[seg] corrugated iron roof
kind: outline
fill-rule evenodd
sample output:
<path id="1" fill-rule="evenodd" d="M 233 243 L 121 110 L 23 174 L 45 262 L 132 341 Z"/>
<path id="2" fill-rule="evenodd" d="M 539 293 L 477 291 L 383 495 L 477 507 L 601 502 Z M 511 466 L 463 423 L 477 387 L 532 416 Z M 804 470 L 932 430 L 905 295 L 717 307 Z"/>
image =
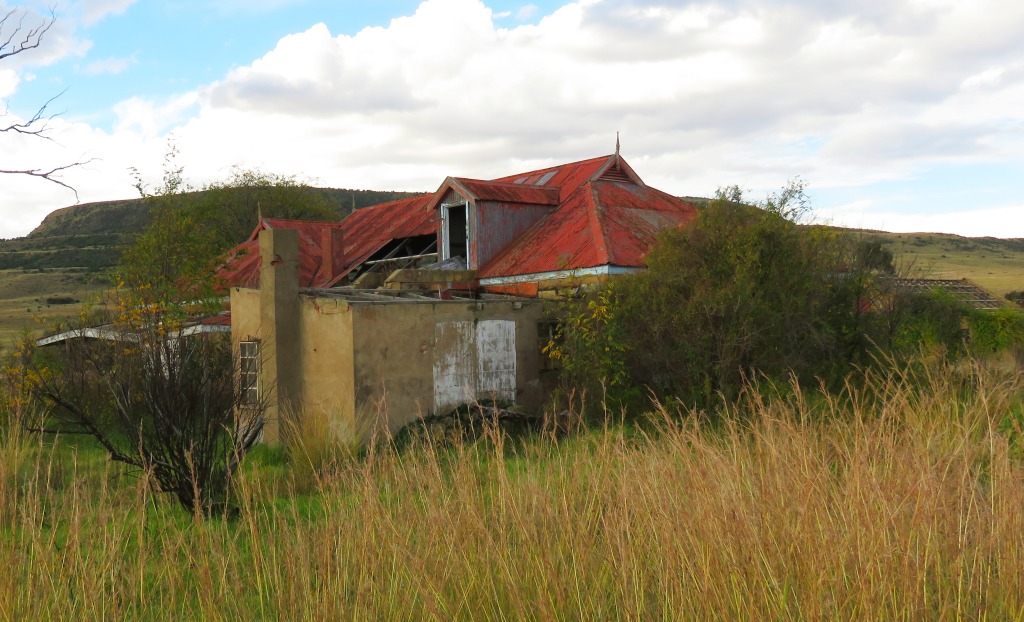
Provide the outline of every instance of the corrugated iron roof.
<path id="1" fill-rule="evenodd" d="M 696 215 L 696 207 L 691 203 L 649 187 L 614 181 L 589 181 L 478 272 L 481 279 L 587 268 L 606 265 L 629 267 L 642 267 L 647 253 L 654 242 L 659 229 L 689 223 Z"/>
<path id="2" fill-rule="evenodd" d="M 436 230 L 436 211 L 424 209 L 432 195 L 424 194 L 419 196 L 356 210 L 341 222 L 307 221 L 263 218 L 246 241 L 232 249 L 218 275 L 227 287 L 239 286 L 253 288 L 258 287 L 260 270 L 259 233 L 265 229 L 293 229 L 298 231 L 298 243 L 301 287 L 330 287 L 394 239 L 434 234 Z M 341 248 L 332 249 L 334 264 L 338 269 L 325 272 L 321 270 L 324 260 L 323 238 L 325 233 L 333 229 L 340 230 L 343 238 Z"/>
<path id="3" fill-rule="evenodd" d="M 542 185 L 559 189 L 559 202 L 567 200 L 571 194 L 586 182 L 591 180 L 618 159 L 614 154 L 560 165 L 495 179 L 494 182 L 505 182 L 523 186 L 531 186 Z"/>
<path id="4" fill-rule="evenodd" d="M 321 244 L 324 233 L 334 229 L 342 229 L 342 222 L 305 221 L 269 218 L 262 218 L 246 241 L 229 251 L 224 265 L 218 275 L 226 287 L 259 287 L 260 258 L 258 238 L 260 231 L 267 229 L 293 229 L 298 231 L 298 242 L 301 285 L 306 287 L 321 286 L 325 284 L 317 282 L 323 260 L 323 250 Z M 335 261 L 341 261 L 341 249 L 334 249 Z"/>
<path id="5" fill-rule="evenodd" d="M 694 204 L 646 186 L 624 160 L 615 154 L 513 175 L 489 181 L 448 177 L 437 192 L 357 210 L 340 223 L 311 222 L 263 219 L 247 241 L 232 251 L 222 275 L 230 285 L 256 287 L 259 276 L 258 234 L 264 227 L 298 229 L 302 287 L 331 287 L 394 240 L 436 234 L 439 220 L 437 207 L 450 190 L 479 201 L 552 207 L 539 221 L 479 270 L 480 279 L 606 266 L 640 267 L 660 228 L 687 223 L 697 214 Z M 325 281 L 322 272 L 324 231 L 334 228 L 342 230 L 342 250 L 335 249 L 335 269 L 327 271 L 330 278 Z"/>
<path id="6" fill-rule="evenodd" d="M 438 218 L 436 211 L 426 207 L 433 197 L 430 193 L 357 210 L 341 222 L 344 239 L 344 258 L 341 268 L 332 280 L 324 286 L 329 287 L 337 283 L 343 277 L 369 259 L 375 253 L 393 240 L 418 236 L 436 234 Z"/>
<path id="7" fill-rule="evenodd" d="M 504 182 L 479 180 L 464 178 L 449 178 L 464 197 L 468 193 L 472 199 L 482 201 L 496 201 L 510 203 L 518 203 L 544 205 L 557 205 L 559 201 L 559 188 L 551 186 L 530 186 Z M 447 184 L 440 189 L 442 193 L 447 190 Z"/>

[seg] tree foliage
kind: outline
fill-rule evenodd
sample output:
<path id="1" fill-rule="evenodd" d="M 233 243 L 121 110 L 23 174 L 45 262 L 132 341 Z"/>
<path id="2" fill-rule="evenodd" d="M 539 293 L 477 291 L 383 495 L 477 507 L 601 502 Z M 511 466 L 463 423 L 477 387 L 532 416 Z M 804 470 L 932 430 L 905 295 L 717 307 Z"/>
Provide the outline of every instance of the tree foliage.
<path id="1" fill-rule="evenodd" d="M 152 204 L 153 222 L 126 251 L 113 273 L 112 314 L 96 335 L 79 332 L 63 342 L 59 356 L 34 356 L 33 395 L 48 408 L 47 426 L 60 431 L 89 434 L 97 438 L 114 459 L 150 473 L 162 490 L 172 494 L 183 506 L 206 516 L 224 507 L 229 502 L 232 477 L 245 454 L 258 439 L 263 429 L 265 404 L 246 403 L 233 362 L 230 339 L 224 334 L 193 334 L 196 316 L 219 310 L 221 293 L 215 274 L 224 252 L 240 240 L 232 238 L 249 213 L 252 226 L 266 199 L 280 209 L 272 214 L 290 217 L 326 214 L 320 194 L 306 201 L 305 187 L 280 177 L 243 171 L 199 200 L 186 183 L 172 147 L 167 156 L 163 181 L 152 191 L 138 186 Z"/>
<path id="2" fill-rule="evenodd" d="M 628 349 L 622 329 L 615 316 L 616 308 L 614 291 L 609 286 L 590 295 L 579 289 L 565 300 L 562 307 L 561 320 L 556 329 L 554 337 L 543 349 L 543 353 L 560 364 L 562 378 L 569 385 L 591 395 L 604 395 L 614 401 L 621 401 L 624 392 L 628 392 L 628 377 L 624 358 Z"/>
<path id="3" fill-rule="evenodd" d="M 227 251 L 246 239 L 257 224 L 258 216 L 305 220 L 330 220 L 336 218 L 334 210 L 323 194 L 294 178 L 253 170 L 235 169 L 228 179 L 210 184 L 201 192 L 194 192 L 184 177 L 184 168 L 177 162 L 178 150 L 172 142 L 165 156 L 163 179 L 154 189 L 146 186 L 138 172 L 133 170 L 137 190 L 151 204 L 152 222 L 127 248 L 112 273 L 112 280 L 121 289 L 120 294 L 137 296 L 137 305 L 174 301 L 203 305 L 215 298 L 222 288 L 215 277 Z M 195 313 L 195 308 L 185 308 L 185 313 Z"/>
<path id="4" fill-rule="evenodd" d="M 647 258 L 647 270 L 614 280 L 592 296 L 589 308 L 570 302 L 560 345 L 555 349 L 574 383 L 613 380 L 625 388 L 642 387 L 661 396 L 674 396 L 692 404 L 705 404 L 721 395 L 735 396 L 748 379 L 760 377 L 783 378 L 791 374 L 804 381 L 839 379 L 854 365 L 870 364 L 875 344 L 887 328 L 872 310 L 897 303 L 891 286 L 892 256 L 876 242 L 860 240 L 828 227 L 799 225 L 809 220 L 810 206 L 803 182 L 798 179 L 754 206 L 745 201 L 739 186 L 724 187 L 690 225 L 663 230 Z M 618 361 L 614 364 L 601 364 L 601 348 L 610 342 L 621 346 L 602 352 Z M 593 308 L 602 309 L 602 322 L 594 322 Z"/>
<path id="5" fill-rule="evenodd" d="M 961 356 L 1011 350 L 1018 354 L 1024 350 L 1024 315 L 1015 309 L 977 311 L 943 290 L 921 292 L 904 286 L 891 254 L 878 240 L 862 239 L 838 229 L 807 225 L 810 207 L 803 181 L 797 180 L 755 205 L 746 203 L 738 186 L 724 187 L 687 227 L 664 229 L 647 257 L 647 270 L 617 279 L 584 297 L 567 300 L 558 339 L 547 350 L 563 363 L 563 377 L 574 386 L 612 386 L 620 396 L 640 388 L 693 405 L 707 405 L 722 396 L 733 399 L 751 380 L 795 378 L 802 383 L 843 383 L 852 371 L 887 361 L 902 364 L 926 349 L 952 360 Z"/>
<path id="6" fill-rule="evenodd" d="M 627 357 L 632 380 L 659 392 L 698 400 L 738 391 L 745 377 L 756 374 L 781 375 L 791 371 L 807 377 L 849 353 L 838 326 L 856 323 L 857 275 L 837 276 L 851 259 L 846 246 L 833 231 L 822 228 L 801 228 L 793 221 L 804 217 L 807 205 L 802 182 L 795 182 L 757 208 L 738 201 L 736 191 L 721 193 L 688 227 L 665 230 L 648 257 L 648 270 L 615 283 L 622 327 L 635 355 Z"/>
<path id="7" fill-rule="evenodd" d="M 324 194 L 308 184 L 301 182 L 292 176 L 285 176 L 253 169 L 243 169 L 235 167 L 227 179 L 207 185 L 204 193 L 195 200 L 189 210 L 209 228 L 226 249 L 242 241 L 250 234 L 256 224 L 258 215 L 266 217 L 301 220 L 337 220 L 337 213 Z"/>

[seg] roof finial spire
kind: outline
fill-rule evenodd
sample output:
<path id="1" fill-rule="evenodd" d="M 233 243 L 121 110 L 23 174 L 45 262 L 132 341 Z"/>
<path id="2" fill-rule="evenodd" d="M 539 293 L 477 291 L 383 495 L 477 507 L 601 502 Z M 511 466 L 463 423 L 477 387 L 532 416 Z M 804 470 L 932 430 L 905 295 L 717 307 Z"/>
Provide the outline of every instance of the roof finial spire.
<path id="1" fill-rule="evenodd" d="M 616 139 L 615 154 L 616 158 L 618 158 L 620 154 L 620 140 L 619 131 L 617 131 L 616 134 Z"/>

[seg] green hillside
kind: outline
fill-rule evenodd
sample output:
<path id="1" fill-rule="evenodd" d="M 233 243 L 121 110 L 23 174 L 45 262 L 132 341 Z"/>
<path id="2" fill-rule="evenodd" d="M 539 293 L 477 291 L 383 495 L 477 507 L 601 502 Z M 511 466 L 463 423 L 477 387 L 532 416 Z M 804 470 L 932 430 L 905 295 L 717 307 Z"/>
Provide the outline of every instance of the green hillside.
<path id="1" fill-rule="evenodd" d="M 931 233 L 892 233 L 877 231 L 862 231 L 865 238 L 881 240 L 893 253 L 898 263 L 914 272 L 921 272 L 923 277 L 953 279 L 967 278 L 1000 297 L 1004 296 L 1007 292 L 1024 290 L 1024 239 L 1005 239 L 989 237 L 969 238 L 951 234 Z"/>
<path id="2" fill-rule="evenodd" d="M 152 204 L 142 199 L 97 202 L 61 208 L 51 213 L 26 237 L 0 241 L 0 270 L 20 269 L 29 270 L 75 268 L 93 272 L 103 271 L 113 266 L 119 257 L 121 248 L 150 222 Z M 314 192 L 322 194 L 340 220 L 356 209 L 411 196 L 415 193 L 324 188 L 315 188 Z M 255 227 L 257 215 L 253 214 L 252 220 Z M 189 194 L 202 195 L 204 191 Z"/>
<path id="3" fill-rule="evenodd" d="M 151 221 L 152 204 L 141 198 L 83 204 L 58 209 L 48 215 L 38 227 L 25 237 L 0 241 L 0 347 L 27 330 L 36 330 L 41 323 L 78 315 L 82 302 L 97 298 L 105 287 L 104 273 L 116 264 L 125 245 Z M 341 220 L 353 210 L 411 196 L 415 193 L 325 188 L 312 188 L 313 192 L 320 193 Z M 252 227 L 256 225 L 256 213 L 252 217 Z"/>

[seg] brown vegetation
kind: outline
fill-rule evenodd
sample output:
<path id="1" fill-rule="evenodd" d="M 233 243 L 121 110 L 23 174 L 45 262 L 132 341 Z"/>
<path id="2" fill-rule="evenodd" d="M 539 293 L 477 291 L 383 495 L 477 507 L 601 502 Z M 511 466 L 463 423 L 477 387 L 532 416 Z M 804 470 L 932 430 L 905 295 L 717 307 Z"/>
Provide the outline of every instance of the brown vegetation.
<path id="1" fill-rule="evenodd" d="M 518 444 L 495 434 L 478 443 L 447 446 L 424 440 L 403 451 L 382 447 L 362 457 L 315 465 L 311 495 L 298 494 L 289 476 L 266 464 L 251 469 L 241 483 L 242 510 L 237 520 L 196 521 L 154 500 L 146 480 L 124 481 L 91 454 L 8 438 L 0 452 L 0 553 L 9 565 L 0 582 L 0 609 L 6 617 L 157 619 L 357 618 L 372 619 L 867 619 L 1020 618 L 1024 611 L 1019 579 L 1024 569 L 1024 470 L 1021 439 L 1021 378 L 986 369 L 919 364 L 915 373 L 869 374 L 862 387 L 835 394 L 803 394 L 787 387 L 764 398 L 748 391 L 720 420 L 662 409 L 651 428 L 610 427 L 569 437 L 538 438 Z"/>

